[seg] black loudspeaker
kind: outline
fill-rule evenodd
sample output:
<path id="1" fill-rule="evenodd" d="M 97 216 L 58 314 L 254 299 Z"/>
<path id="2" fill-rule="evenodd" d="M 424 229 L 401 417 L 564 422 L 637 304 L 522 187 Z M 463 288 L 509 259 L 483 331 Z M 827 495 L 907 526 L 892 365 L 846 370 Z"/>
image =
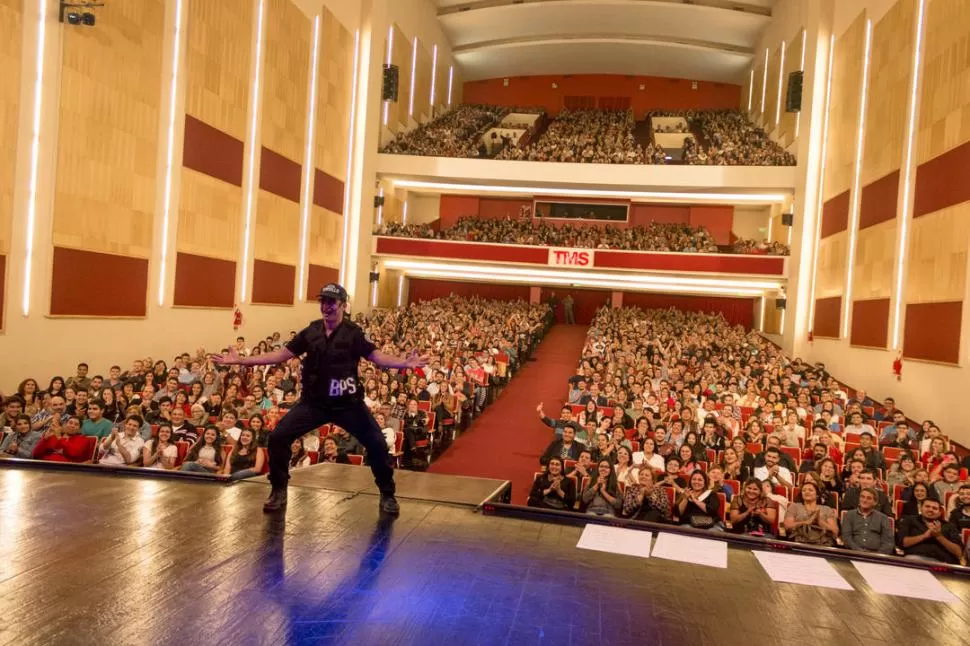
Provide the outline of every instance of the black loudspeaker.
<path id="1" fill-rule="evenodd" d="M 379 272 L 370 272 L 369 275 L 369 281 L 372 283 L 377 283 L 379 280 Z"/>
<path id="2" fill-rule="evenodd" d="M 391 64 L 385 64 L 383 70 L 382 100 L 387 101 L 392 101 L 396 102 L 398 99 L 399 72 L 398 66 Z"/>
<path id="3" fill-rule="evenodd" d="M 799 112 L 801 107 L 802 97 L 803 71 L 795 71 L 789 74 L 786 101 L 786 112 Z"/>
<path id="4" fill-rule="evenodd" d="M 775 302 L 776 308 L 778 310 L 784 310 L 786 307 L 786 298 L 777 298 Z"/>
<path id="5" fill-rule="evenodd" d="M 374 197 L 374 208 L 378 208 L 383 206 L 385 202 L 385 197 L 382 195 L 378 195 Z"/>
<path id="6" fill-rule="evenodd" d="M 782 213 L 781 219 L 782 225 L 787 226 L 793 226 L 793 213 Z"/>

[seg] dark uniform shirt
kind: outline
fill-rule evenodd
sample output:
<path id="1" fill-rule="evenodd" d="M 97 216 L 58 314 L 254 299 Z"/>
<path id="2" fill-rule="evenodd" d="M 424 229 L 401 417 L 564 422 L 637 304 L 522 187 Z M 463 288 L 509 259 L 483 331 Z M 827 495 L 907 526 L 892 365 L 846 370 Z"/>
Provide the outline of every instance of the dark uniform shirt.
<path id="1" fill-rule="evenodd" d="M 361 402 L 364 395 L 362 386 L 359 382 L 358 367 L 360 359 L 368 357 L 377 349 L 358 325 L 345 318 L 333 331 L 328 338 L 325 333 L 324 321 L 320 319 L 312 322 L 287 343 L 286 348 L 296 356 L 305 355 L 302 362 L 303 388 L 302 399 L 309 404 L 342 407 Z"/>

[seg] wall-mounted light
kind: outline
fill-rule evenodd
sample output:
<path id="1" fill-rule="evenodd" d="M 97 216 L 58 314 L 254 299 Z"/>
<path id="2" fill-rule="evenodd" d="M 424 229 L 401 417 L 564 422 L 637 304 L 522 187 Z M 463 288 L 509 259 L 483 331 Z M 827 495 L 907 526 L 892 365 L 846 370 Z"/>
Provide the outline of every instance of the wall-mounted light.
<path id="1" fill-rule="evenodd" d="M 453 88 L 454 66 L 452 65 L 449 66 L 448 89 L 448 97 L 447 104 L 449 108 L 452 104 L 452 92 Z"/>
<path id="2" fill-rule="evenodd" d="M 394 36 L 393 24 L 388 27 L 386 60 L 385 62 L 386 66 L 390 66 L 392 63 L 392 59 Z M 388 126 L 389 112 L 389 106 L 390 100 L 385 100 L 383 103 L 383 114 L 382 121 L 384 126 Z"/>
<path id="3" fill-rule="evenodd" d="M 431 112 L 433 113 L 435 102 L 436 84 L 438 49 L 437 43 L 433 45 L 432 60 L 432 73 L 431 78 L 430 101 L 429 103 Z"/>
<path id="4" fill-rule="evenodd" d="M 775 125 L 780 124 L 780 119 L 782 99 L 783 94 L 782 90 L 784 83 L 784 70 L 786 51 L 786 43 L 783 39 L 781 43 L 780 61 L 778 73 L 778 84 L 776 105 L 775 118 Z"/>
<path id="5" fill-rule="evenodd" d="M 175 7 L 174 33 L 172 61 L 172 73 L 169 90 L 169 99 L 166 144 L 166 162 L 161 233 L 161 245 L 158 275 L 158 286 L 157 301 L 159 306 L 164 305 L 169 244 L 169 237 L 172 203 L 172 188 L 174 172 L 174 150 L 175 132 L 177 113 L 176 99 L 180 66 L 180 55 L 183 0 L 176 0 Z"/>
<path id="6" fill-rule="evenodd" d="M 301 301 L 305 292 L 308 251 L 308 239 L 310 214 L 313 197 L 311 189 L 314 169 L 313 148 L 315 141 L 315 126 L 317 95 L 317 82 L 320 36 L 320 16 L 316 15 L 313 22 L 310 95 L 308 117 L 306 129 L 306 145 L 303 168 L 304 172 L 303 187 L 304 194 L 301 201 L 299 278 L 296 288 L 297 292 L 296 299 Z"/>
<path id="7" fill-rule="evenodd" d="M 354 141 L 354 132 L 355 124 L 360 52 L 360 29 L 355 31 L 352 80 L 351 87 L 351 109 L 348 125 L 343 207 L 344 219 L 343 223 L 340 274 L 341 280 L 345 280 L 347 273 L 347 258 L 350 235 L 350 227 L 347 220 L 350 210 L 351 176 Z"/>
<path id="8" fill-rule="evenodd" d="M 416 73 L 416 67 L 418 48 L 418 39 L 416 35 L 413 40 L 412 49 L 411 74 L 410 79 L 409 104 L 409 117 L 413 117 L 414 109 L 414 104 Z"/>
<path id="9" fill-rule="evenodd" d="M 754 68 L 752 67 L 749 71 L 748 97 L 747 104 L 747 109 L 749 113 L 752 109 L 753 99 Z"/>
<path id="10" fill-rule="evenodd" d="M 799 68 L 800 71 L 804 72 L 805 64 L 805 56 L 806 46 L 807 32 L 803 27 L 802 31 L 801 46 Z M 800 121 L 801 109 L 796 114 L 795 135 L 796 139 L 799 135 L 800 129 Z"/>
<path id="11" fill-rule="evenodd" d="M 257 26 L 255 56 L 255 70 L 252 88 L 251 103 L 252 108 L 249 131 L 249 156 L 247 170 L 247 190 L 243 238 L 243 246 L 241 258 L 241 279 L 239 289 L 239 301 L 244 303 L 247 299 L 247 292 L 249 257 L 252 221 L 254 208 L 254 197 L 258 189 L 256 185 L 255 168 L 256 161 L 259 151 L 256 145 L 258 117 L 260 100 L 260 87 L 262 63 L 263 25 L 265 0 L 259 0 L 257 11 Z"/>
<path id="12" fill-rule="evenodd" d="M 768 57 L 769 53 L 767 47 L 764 54 L 763 77 L 762 88 L 760 102 L 760 111 L 763 116 L 766 105 L 766 94 L 768 74 Z"/>
<path id="13" fill-rule="evenodd" d="M 826 77 L 825 101 L 823 115 L 822 142 L 820 154 L 819 173 L 819 183 L 816 216 L 816 228 L 812 243 L 813 248 L 812 259 L 811 288 L 809 302 L 809 315 L 808 320 L 810 329 L 814 328 L 814 320 L 818 265 L 818 254 L 820 243 L 822 218 L 824 203 L 824 190 L 830 105 L 833 67 L 835 48 L 835 37 L 833 33 L 830 38 Z"/>

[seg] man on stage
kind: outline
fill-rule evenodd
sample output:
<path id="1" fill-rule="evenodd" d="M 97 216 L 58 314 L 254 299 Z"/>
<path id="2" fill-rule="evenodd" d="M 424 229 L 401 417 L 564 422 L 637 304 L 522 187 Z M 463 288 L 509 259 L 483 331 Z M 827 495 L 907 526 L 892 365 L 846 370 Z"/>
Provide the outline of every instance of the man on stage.
<path id="1" fill-rule="evenodd" d="M 264 506 L 266 512 L 278 511 L 286 505 L 292 441 L 327 423 L 332 423 L 348 431 L 365 447 L 377 486 L 381 493 L 380 508 L 384 513 L 397 514 L 399 510 L 388 449 L 383 434 L 363 402 L 363 387 L 358 378 L 359 359 L 364 358 L 382 367 L 402 369 L 422 367 L 427 364 L 427 359 L 413 354 L 404 359 L 383 353 L 366 337 L 362 329 L 344 316 L 348 295 L 341 285 L 330 283 L 322 288 L 318 297 L 323 318 L 312 322 L 281 349 L 271 353 L 242 358 L 232 346 L 226 355 L 213 356 L 214 362 L 220 365 L 240 364 L 246 366 L 279 364 L 304 354 L 302 365 L 302 399 L 281 420 L 269 437 L 269 478 L 273 488 Z"/>

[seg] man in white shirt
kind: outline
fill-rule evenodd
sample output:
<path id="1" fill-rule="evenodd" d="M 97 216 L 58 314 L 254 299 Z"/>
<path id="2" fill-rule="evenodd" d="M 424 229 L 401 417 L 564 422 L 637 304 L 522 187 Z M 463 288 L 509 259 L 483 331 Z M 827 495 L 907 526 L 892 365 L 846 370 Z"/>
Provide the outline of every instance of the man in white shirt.
<path id="1" fill-rule="evenodd" d="M 780 452 L 777 447 L 769 446 L 766 450 L 764 456 L 765 462 L 765 466 L 757 467 L 754 471 L 754 476 L 762 481 L 767 481 L 774 486 L 779 484 L 788 487 L 792 487 L 794 481 L 790 470 L 779 464 L 780 460 Z"/>
<path id="2" fill-rule="evenodd" d="M 846 433 L 868 434 L 876 437 L 876 432 L 874 427 L 868 424 L 864 423 L 864 419 L 862 414 L 858 412 L 854 412 L 849 415 L 849 419 L 850 423 L 845 428 Z"/>
<path id="3" fill-rule="evenodd" d="M 123 432 L 119 432 L 117 428 L 113 429 L 111 433 L 101 444 L 99 463 L 107 465 L 122 466 L 134 466 L 142 457 L 142 450 L 145 444 L 139 433 L 143 422 L 142 418 L 135 416 L 129 416 L 125 422 Z"/>

